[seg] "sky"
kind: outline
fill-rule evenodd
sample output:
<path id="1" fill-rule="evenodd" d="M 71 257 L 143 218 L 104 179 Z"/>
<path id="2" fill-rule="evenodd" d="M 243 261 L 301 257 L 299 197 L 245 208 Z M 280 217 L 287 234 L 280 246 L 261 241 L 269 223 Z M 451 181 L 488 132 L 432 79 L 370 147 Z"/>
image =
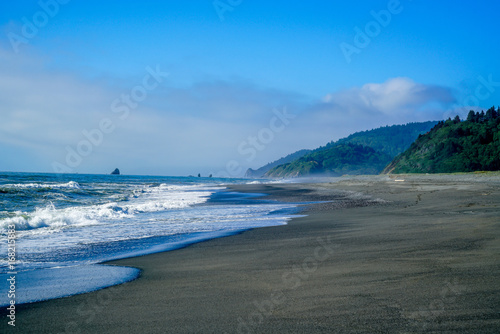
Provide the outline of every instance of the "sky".
<path id="1" fill-rule="evenodd" d="M 470 2 L 410 0 L 308 1 L 217 0 L 171 1 L 20 0 L 0 4 L 0 171 L 86 173 L 107 174 L 117 167 L 125 174 L 179 176 L 193 174 L 239 177 L 250 167 L 256 168 L 300 149 L 317 147 L 355 132 L 388 125 L 465 116 L 470 109 L 483 110 L 500 105 L 500 26 L 498 22 L 500 2 L 494 0 Z"/>

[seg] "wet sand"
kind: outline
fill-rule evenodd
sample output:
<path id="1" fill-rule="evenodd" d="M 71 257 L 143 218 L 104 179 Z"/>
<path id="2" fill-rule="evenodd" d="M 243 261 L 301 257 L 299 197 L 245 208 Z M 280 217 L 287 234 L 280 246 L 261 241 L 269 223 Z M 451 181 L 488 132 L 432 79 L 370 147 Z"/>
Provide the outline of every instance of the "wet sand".
<path id="1" fill-rule="evenodd" d="M 306 217 L 294 218 L 288 225 L 256 229 L 232 236 L 208 241 L 174 251 L 115 261 L 110 264 L 142 268 L 141 277 L 132 282 L 90 293 L 50 301 L 18 306 L 15 329 L 9 327 L 5 315 L 0 327 L 0 332 L 43 333 L 354 333 L 500 333 L 500 177 L 470 175 L 447 177 L 439 176 L 383 176 L 347 179 L 333 183 L 277 184 L 232 186 L 232 190 L 270 194 L 266 198 L 296 202 L 333 201 L 304 206 Z"/>

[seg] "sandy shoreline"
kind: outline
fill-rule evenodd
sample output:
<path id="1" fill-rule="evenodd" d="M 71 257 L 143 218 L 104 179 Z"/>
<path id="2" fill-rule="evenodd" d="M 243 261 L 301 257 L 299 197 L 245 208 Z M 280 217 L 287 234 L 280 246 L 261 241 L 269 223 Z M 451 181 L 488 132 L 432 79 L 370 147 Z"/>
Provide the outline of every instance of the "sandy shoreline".
<path id="1" fill-rule="evenodd" d="M 135 267 L 143 270 L 141 277 L 133 282 L 78 296 L 19 306 L 16 316 L 16 328 L 10 328 L 5 317 L 0 326 L 2 332 L 16 330 L 25 333 L 362 333 L 426 333 L 433 332 L 466 333 L 496 333 L 500 332 L 500 181 L 498 177 L 464 175 L 451 178 L 436 176 L 412 176 L 357 178 L 334 183 L 250 185 L 232 186 L 235 191 L 267 193 L 270 199 L 300 202 L 336 200 L 311 206 L 306 209 L 308 216 L 292 220 L 288 225 L 256 229 L 237 235 L 208 241 L 175 251 L 115 261 L 111 264 Z"/>

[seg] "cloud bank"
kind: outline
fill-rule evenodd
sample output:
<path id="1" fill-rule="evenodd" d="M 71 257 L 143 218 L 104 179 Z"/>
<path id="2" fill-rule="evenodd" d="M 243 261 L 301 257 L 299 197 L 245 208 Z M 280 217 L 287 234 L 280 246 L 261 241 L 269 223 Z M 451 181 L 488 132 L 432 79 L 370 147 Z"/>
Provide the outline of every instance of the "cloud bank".
<path id="1" fill-rule="evenodd" d="M 175 87 L 175 78 L 167 77 L 152 89 L 142 91 L 141 86 L 149 72 L 145 69 L 136 76 L 119 81 L 115 78 L 84 79 L 75 74 L 59 72 L 51 68 L 41 58 L 13 55 L 0 49 L 0 99 L 1 103 L 0 152 L 5 153 L 1 170 L 53 172 L 54 162 L 67 167 L 70 172 L 107 173 L 117 166 L 127 174 L 152 174 L 177 175 L 218 173 L 236 165 L 242 171 L 249 167 L 256 167 L 302 148 L 314 148 L 354 132 L 391 124 L 440 119 L 455 101 L 453 93 L 449 88 L 417 83 L 408 78 L 392 78 L 382 83 L 371 83 L 326 95 L 322 100 L 316 100 L 298 93 L 260 87 L 244 80 L 199 82 L 187 87 Z M 127 95 L 130 102 L 126 118 L 116 110 L 115 100 L 127 101 Z M 293 115 L 285 122 L 278 115 Z M 80 152 L 80 160 L 68 155 Z M 242 154 L 252 149 L 254 154 Z"/>

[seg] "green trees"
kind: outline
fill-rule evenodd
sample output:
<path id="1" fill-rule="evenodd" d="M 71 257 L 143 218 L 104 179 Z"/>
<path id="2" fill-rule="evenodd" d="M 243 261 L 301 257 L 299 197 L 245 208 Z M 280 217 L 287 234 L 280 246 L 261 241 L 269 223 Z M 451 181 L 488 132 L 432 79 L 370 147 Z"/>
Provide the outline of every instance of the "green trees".
<path id="1" fill-rule="evenodd" d="M 265 176 L 273 177 L 317 175 L 340 176 L 346 174 L 354 175 L 367 174 L 377 174 L 390 162 L 391 157 L 384 153 L 375 151 L 373 148 L 357 144 L 349 143 L 330 146 L 321 150 L 317 150 L 301 158 L 290 163 L 278 166 L 270 170 Z"/>
<path id="2" fill-rule="evenodd" d="M 347 137 L 318 148 L 296 160 L 275 167 L 267 172 L 264 176 L 273 177 L 292 177 L 310 175 L 323 175 L 338 176 L 346 174 L 354 175 L 365 174 L 378 174 L 390 162 L 393 157 L 402 152 L 421 134 L 430 130 L 437 122 L 428 122 L 419 123 L 409 123 L 405 125 L 393 125 L 355 133 Z"/>
<path id="3" fill-rule="evenodd" d="M 415 139 L 421 134 L 428 132 L 438 122 L 432 121 L 427 122 L 411 123 L 400 125 L 387 126 L 365 131 L 357 132 L 345 138 L 341 139 L 336 142 L 330 142 L 325 147 L 343 143 L 354 143 L 370 147 L 374 149 L 385 153 L 393 157 L 396 156 L 408 148 Z"/>

